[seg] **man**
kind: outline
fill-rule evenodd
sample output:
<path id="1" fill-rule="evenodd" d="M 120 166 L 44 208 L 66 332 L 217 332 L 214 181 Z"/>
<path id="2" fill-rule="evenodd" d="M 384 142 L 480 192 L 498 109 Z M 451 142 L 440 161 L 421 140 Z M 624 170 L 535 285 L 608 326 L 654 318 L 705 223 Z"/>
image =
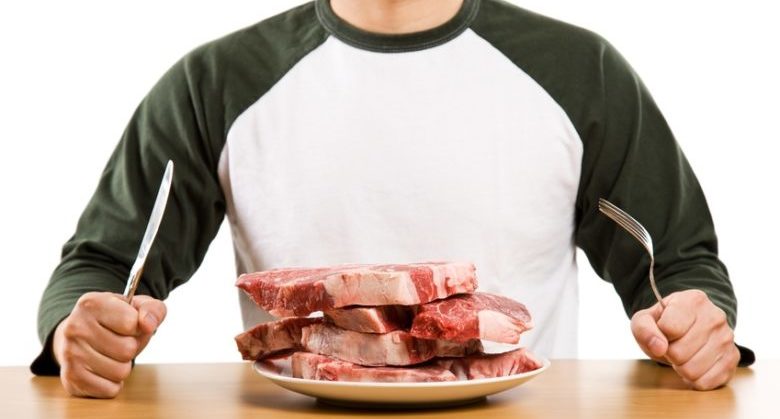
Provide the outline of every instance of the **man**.
<path id="1" fill-rule="evenodd" d="M 585 251 L 598 274 L 613 283 L 630 317 L 637 342 L 651 358 L 670 364 L 692 388 L 706 390 L 726 384 L 741 358 L 733 339 L 737 303 L 725 269 L 717 257 L 715 233 L 702 191 L 662 116 L 636 74 L 607 42 L 591 32 L 494 0 L 317 0 L 198 48 L 170 69 L 139 106 L 109 163 L 44 294 L 39 314 L 39 333 L 45 348 L 32 367 L 35 373 L 59 374 L 66 389 L 77 396 L 114 397 L 130 372 L 131 363 L 166 316 L 162 300 L 196 270 L 225 215 L 231 224 L 239 273 L 285 266 L 309 266 L 356 262 L 407 262 L 425 260 L 474 260 L 480 272 L 480 288 L 527 302 L 537 326 L 525 342 L 543 356 L 576 356 L 576 285 L 575 244 Z M 119 297 L 140 241 L 166 160 L 175 160 L 177 171 L 168 208 L 136 297 L 131 307 Z M 656 303 L 646 280 L 648 258 L 634 241 L 596 211 L 599 197 L 610 199 L 644 223 L 656 242 L 656 274 L 666 307 Z M 261 319 L 249 300 L 241 296 L 246 326 Z"/>

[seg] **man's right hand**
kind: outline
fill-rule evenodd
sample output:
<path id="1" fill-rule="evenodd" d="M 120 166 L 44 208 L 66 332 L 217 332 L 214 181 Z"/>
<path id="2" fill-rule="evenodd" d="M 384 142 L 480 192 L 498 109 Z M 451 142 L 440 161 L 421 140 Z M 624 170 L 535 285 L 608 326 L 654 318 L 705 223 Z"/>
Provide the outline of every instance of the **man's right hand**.
<path id="1" fill-rule="evenodd" d="M 91 292 L 83 295 L 78 301 L 71 314 L 60 323 L 55 331 L 53 342 L 53 353 L 60 366 L 60 378 L 65 389 L 72 395 L 102 398 L 114 398 L 122 388 L 123 382 L 131 372 L 132 361 L 144 348 L 157 328 L 166 316 L 166 308 L 163 302 L 148 296 L 139 295 L 134 297 L 130 306 L 121 295 L 105 292 Z"/>

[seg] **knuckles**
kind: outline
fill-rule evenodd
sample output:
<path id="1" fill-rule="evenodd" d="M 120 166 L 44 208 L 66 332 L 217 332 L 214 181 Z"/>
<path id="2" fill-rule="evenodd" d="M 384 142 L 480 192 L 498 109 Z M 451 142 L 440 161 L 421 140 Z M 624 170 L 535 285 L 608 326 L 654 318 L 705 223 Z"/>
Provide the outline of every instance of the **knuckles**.
<path id="1" fill-rule="evenodd" d="M 706 331 L 712 332 L 722 328 L 729 329 L 727 314 L 712 302 L 704 291 L 694 289 L 680 292 L 678 296 L 673 300 L 674 307 L 668 307 L 657 323 L 660 330 L 673 341 L 692 331 Z"/>
<path id="2" fill-rule="evenodd" d="M 98 379 L 88 374 L 85 369 L 76 367 L 63 366 L 60 376 L 60 380 L 65 390 L 73 396 L 103 398 L 113 398 L 118 395 L 122 387 L 122 382 L 119 383 L 107 380 Z"/>
<path id="3" fill-rule="evenodd" d="M 88 335 L 83 324 L 79 319 L 75 318 L 70 318 L 62 324 L 62 334 L 66 341 L 75 341 L 85 339 Z"/>
<path id="4" fill-rule="evenodd" d="M 702 305 L 709 302 L 709 298 L 705 292 L 698 289 L 693 289 L 685 291 L 687 297 L 690 301 L 696 305 Z"/>
<path id="5" fill-rule="evenodd" d="M 691 387 L 695 390 L 702 391 L 707 391 L 712 390 L 718 388 L 718 387 L 723 384 L 715 384 L 705 381 L 696 381 L 691 383 Z"/>
<path id="6" fill-rule="evenodd" d="M 68 373 L 64 368 L 61 372 L 60 380 L 65 390 L 70 394 L 74 396 L 84 396 L 88 394 L 80 388 L 80 378 L 73 373 Z"/>
<path id="7" fill-rule="evenodd" d="M 66 344 L 61 350 L 60 357 L 59 355 L 61 365 L 74 365 L 80 363 L 82 360 L 82 356 L 81 352 L 76 345 L 70 344 Z"/>
<path id="8" fill-rule="evenodd" d="M 653 331 L 652 322 L 652 318 L 649 322 L 646 318 L 640 315 L 635 315 L 631 321 L 631 330 L 634 335 L 638 340 L 643 341 L 649 340 L 652 335 Z"/>
<path id="9" fill-rule="evenodd" d="M 704 374 L 707 371 L 701 371 L 694 366 L 689 363 L 674 367 L 679 375 L 690 382 L 695 384 Z"/>
<path id="10" fill-rule="evenodd" d="M 79 387 L 85 383 L 85 379 L 84 374 L 80 373 L 78 369 L 74 367 L 63 366 L 60 373 L 61 379 L 64 384 L 72 395 L 74 391 L 78 391 Z"/>
<path id="11" fill-rule="evenodd" d="M 683 336 L 689 329 L 692 322 L 691 320 L 680 315 L 673 315 L 675 316 L 665 315 L 657 323 L 659 329 L 671 340 L 675 340 Z"/>
<path id="12" fill-rule="evenodd" d="M 117 325 L 117 329 L 119 329 L 114 331 L 125 336 L 136 335 L 137 331 L 138 322 L 137 315 L 128 315 L 122 317 L 121 321 Z"/>
<path id="13" fill-rule="evenodd" d="M 100 321 L 101 317 L 105 316 L 109 304 L 108 299 L 115 298 L 109 293 L 93 292 L 89 292 L 82 295 L 77 302 L 70 316 L 83 320 L 91 318 Z M 115 332 L 124 335 L 135 335 L 138 330 L 138 314 L 136 310 L 128 305 L 122 309 L 121 313 L 117 313 L 113 308 L 112 318 L 116 319 L 112 323 L 111 328 Z"/>
<path id="14" fill-rule="evenodd" d="M 123 362 L 112 365 L 110 369 L 105 369 L 100 371 L 99 374 L 108 380 L 117 383 L 122 382 L 129 376 L 131 372 L 132 366 L 131 362 Z"/>
<path id="15" fill-rule="evenodd" d="M 75 368 L 63 367 L 60 378 L 63 386 L 68 393 L 75 396 L 84 397 L 111 398 L 115 397 L 119 393 L 120 386 L 116 383 L 111 382 L 103 383 L 98 382 L 90 377 L 88 373 L 82 368 Z"/>
<path id="16" fill-rule="evenodd" d="M 67 321 L 62 324 L 62 338 L 59 347 L 54 347 L 57 351 L 56 357 L 57 357 L 59 363 L 64 366 L 77 364 L 81 362 L 84 354 L 79 343 L 85 336 L 81 326 L 78 325 L 77 322 Z"/>
<path id="17" fill-rule="evenodd" d="M 690 357 L 690 349 L 686 347 L 679 344 L 671 344 L 668 348 L 666 355 L 668 361 L 675 365 L 681 365 L 688 361 Z"/>
<path id="18" fill-rule="evenodd" d="M 70 315 L 60 324 L 59 337 L 55 335 L 55 353 L 60 366 L 60 379 L 65 390 L 71 395 L 84 397 L 113 398 L 121 391 L 123 380 L 129 376 L 132 368 L 131 361 L 137 354 L 139 347 L 138 339 L 130 336 L 112 337 L 104 342 L 95 342 L 99 338 L 96 334 L 100 316 L 104 308 L 105 293 L 92 292 L 81 295 Z M 85 345 L 95 347 L 94 343 L 98 343 L 107 348 L 115 348 L 113 356 L 123 359 L 108 370 L 93 374 L 90 365 L 95 361 L 86 349 Z M 137 316 L 123 315 L 114 327 L 122 330 L 115 330 L 118 334 L 135 335 L 137 328 Z"/>
<path id="19" fill-rule="evenodd" d="M 137 340 L 133 338 L 126 338 L 117 343 L 117 356 L 120 358 L 117 360 L 124 362 L 128 362 L 132 360 L 137 354 L 139 347 Z"/>
<path id="20" fill-rule="evenodd" d="M 718 367 L 722 369 L 713 375 L 710 375 L 711 378 L 707 378 L 703 377 L 691 383 L 691 387 L 696 390 L 700 391 L 704 391 L 713 390 L 718 388 L 724 385 L 728 382 L 731 377 L 732 373 L 727 369 L 720 367 Z"/>
<path id="21" fill-rule="evenodd" d="M 726 328 L 726 330 L 720 334 L 720 341 L 721 345 L 726 346 L 733 346 L 734 342 L 734 333 L 732 329 L 730 328 Z"/>
<path id="22" fill-rule="evenodd" d="M 703 391 L 712 390 L 721 387 L 727 383 L 735 373 L 739 359 L 739 351 L 731 342 L 719 362 L 712 366 L 712 370 L 706 371 L 698 376 L 698 372 L 684 366 L 675 368 L 680 376 L 695 390 Z"/>
<path id="23" fill-rule="evenodd" d="M 76 304 L 76 308 L 84 311 L 91 312 L 97 310 L 101 304 L 100 301 L 100 293 L 94 292 L 89 292 L 82 295 L 78 300 Z"/>
<path id="24" fill-rule="evenodd" d="M 711 390 L 725 385 L 735 373 L 739 359 L 739 352 L 734 343 L 734 333 L 729 325 L 726 313 L 712 302 L 704 291 L 693 289 L 676 293 L 669 300 L 659 319 L 654 321 L 658 328 L 670 341 L 665 356 L 680 377 L 692 388 L 698 390 Z M 709 341 L 707 350 L 719 352 L 720 359 L 706 368 L 699 362 L 694 362 L 700 349 L 694 350 L 681 344 L 680 338 L 694 333 L 700 338 L 704 333 Z M 644 321 L 641 311 L 632 316 L 631 327 L 633 334 L 642 345 L 654 331 Z"/>
<path id="25" fill-rule="evenodd" d="M 724 326 L 728 327 L 727 316 L 723 310 L 713 305 L 713 306 L 716 311 L 713 317 L 713 327 L 717 328 L 724 327 Z"/>

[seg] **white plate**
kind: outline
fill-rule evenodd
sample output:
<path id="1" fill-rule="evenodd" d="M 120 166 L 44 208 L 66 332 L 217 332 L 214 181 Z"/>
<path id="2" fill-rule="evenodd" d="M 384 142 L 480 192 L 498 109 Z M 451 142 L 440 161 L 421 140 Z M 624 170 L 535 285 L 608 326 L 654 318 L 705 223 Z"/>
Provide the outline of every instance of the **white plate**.
<path id="1" fill-rule="evenodd" d="M 342 405 L 388 407 L 401 405 L 412 406 L 418 405 L 428 407 L 464 404 L 482 400 L 487 396 L 513 388 L 526 382 L 547 369 L 550 365 L 550 360 L 542 359 L 542 367 L 533 371 L 504 377 L 446 382 L 412 383 L 335 382 L 293 378 L 291 374 L 289 358 L 272 361 L 256 361 L 253 366 L 256 372 L 282 387 L 295 392 L 317 398 L 327 403 Z"/>

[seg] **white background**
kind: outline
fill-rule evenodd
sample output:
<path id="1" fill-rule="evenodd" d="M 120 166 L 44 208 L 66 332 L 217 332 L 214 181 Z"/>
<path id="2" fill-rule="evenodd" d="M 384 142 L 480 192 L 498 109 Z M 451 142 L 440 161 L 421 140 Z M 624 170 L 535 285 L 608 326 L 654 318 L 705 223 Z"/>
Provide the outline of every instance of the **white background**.
<path id="1" fill-rule="evenodd" d="M 301 1 L 224 0 L 220 1 L 32 1 L 4 2 L 0 9 L 0 197 L 0 280 L 2 285 L 0 365 L 27 365 L 39 351 L 35 322 L 38 300 L 58 259 L 61 245 L 68 239 L 108 157 L 136 105 L 167 68 L 193 47 L 296 5 Z M 755 349 L 759 358 L 778 358 L 780 351 L 776 322 L 780 283 L 777 267 L 780 258 L 779 137 L 777 130 L 780 93 L 779 15 L 770 1 L 677 1 L 629 2 L 617 0 L 515 0 L 521 6 L 594 30 L 609 39 L 638 70 L 665 114 L 705 189 L 720 237 L 722 258 L 728 264 L 740 303 L 737 340 Z M 240 360 L 232 339 L 241 329 L 229 232 L 223 227 L 199 271 L 188 284 L 176 290 L 168 300 L 169 317 L 138 362 L 208 362 Z M 640 356 L 619 301 L 610 285 L 596 278 L 581 253 L 581 308 L 580 357 L 586 358 L 628 358 Z"/>

